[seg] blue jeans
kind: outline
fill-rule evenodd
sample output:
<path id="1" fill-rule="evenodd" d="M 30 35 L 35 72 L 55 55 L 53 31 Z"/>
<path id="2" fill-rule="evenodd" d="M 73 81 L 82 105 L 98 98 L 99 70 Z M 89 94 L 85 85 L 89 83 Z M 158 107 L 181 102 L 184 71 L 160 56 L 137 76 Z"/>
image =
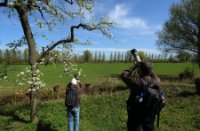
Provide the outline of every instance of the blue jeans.
<path id="1" fill-rule="evenodd" d="M 67 112 L 68 126 L 68 131 L 78 131 L 79 129 L 79 121 L 80 111 L 80 107 L 67 107 Z"/>

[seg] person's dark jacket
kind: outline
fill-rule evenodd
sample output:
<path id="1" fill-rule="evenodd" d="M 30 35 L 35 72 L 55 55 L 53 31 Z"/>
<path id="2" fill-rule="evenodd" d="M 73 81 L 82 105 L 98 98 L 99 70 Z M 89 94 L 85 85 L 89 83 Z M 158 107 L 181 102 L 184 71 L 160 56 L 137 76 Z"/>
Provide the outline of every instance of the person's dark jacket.
<path id="1" fill-rule="evenodd" d="M 71 88 L 75 90 L 76 97 L 75 106 L 75 107 L 79 107 L 80 105 L 80 100 L 81 94 L 83 94 L 85 92 L 86 88 L 87 87 L 83 84 L 78 83 L 77 85 L 73 85 L 70 83 L 69 83 L 66 88 L 66 95 L 67 93 L 68 88 Z"/>
<path id="2" fill-rule="evenodd" d="M 144 76 L 138 77 L 140 76 L 132 75 L 132 72 L 134 71 L 130 70 L 124 70 L 121 75 L 121 78 L 124 83 L 129 87 L 131 92 L 130 93 L 128 100 L 129 102 L 132 98 L 131 97 L 135 96 L 131 94 L 134 94 L 135 89 L 139 87 L 142 87 L 142 83 L 141 78 L 145 80 L 145 81 L 149 83 L 150 82 L 154 83 L 155 85 L 159 86 L 161 81 L 160 80 L 158 77 L 152 74 Z"/>

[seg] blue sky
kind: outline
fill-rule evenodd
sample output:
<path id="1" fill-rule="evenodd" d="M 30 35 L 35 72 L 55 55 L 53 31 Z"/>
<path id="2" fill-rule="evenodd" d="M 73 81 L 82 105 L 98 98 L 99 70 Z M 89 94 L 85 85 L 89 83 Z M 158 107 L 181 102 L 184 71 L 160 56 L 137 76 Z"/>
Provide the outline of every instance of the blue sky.
<path id="1" fill-rule="evenodd" d="M 164 23 L 169 17 L 169 10 L 170 6 L 174 3 L 178 3 L 182 0 L 97 0 L 96 6 L 95 6 L 93 15 L 86 13 L 86 20 L 90 20 L 94 15 L 94 17 L 102 15 L 110 17 L 116 24 L 111 30 L 113 37 L 112 39 L 107 38 L 97 31 L 90 32 L 83 30 L 76 31 L 76 37 L 80 38 L 80 40 L 89 40 L 93 43 L 90 45 L 74 45 L 73 48 L 75 51 L 80 52 L 86 49 L 93 51 L 104 51 L 108 52 L 113 51 L 126 51 L 135 48 L 139 50 L 142 50 L 148 53 L 158 53 L 156 45 L 156 41 L 157 37 L 155 33 L 160 30 L 161 30 Z M 23 34 L 22 29 L 18 20 L 17 16 L 14 16 L 14 19 L 10 20 L 4 15 L 2 15 L 0 11 L 0 45 L 1 49 L 6 49 L 5 43 L 11 42 L 11 41 L 19 39 Z M 61 27 L 55 31 L 47 34 L 54 40 L 58 40 L 66 35 L 66 32 L 62 31 L 58 31 Z M 41 47 L 45 43 L 49 43 L 38 36 L 35 36 L 37 42 Z M 34 23 L 30 24 L 33 28 L 34 32 L 39 32 L 40 34 L 48 32 L 38 30 L 34 28 Z"/>

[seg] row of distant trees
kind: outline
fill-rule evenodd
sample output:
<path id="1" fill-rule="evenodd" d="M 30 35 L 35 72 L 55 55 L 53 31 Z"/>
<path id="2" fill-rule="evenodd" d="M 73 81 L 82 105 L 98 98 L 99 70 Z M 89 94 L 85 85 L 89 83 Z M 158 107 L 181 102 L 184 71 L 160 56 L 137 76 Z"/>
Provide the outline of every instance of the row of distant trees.
<path id="1" fill-rule="evenodd" d="M 27 64 L 28 62 L 28 57 L 29 57 L 28 53 L 28 49 L 24 49 L 23 51 L 21 50 L 12 50 L 6 49 L 4 50 L 0 50 L 0 61 L 1 63 L 12 64 Z"/>
<path id="2" fill-rule="evenodd" d="M 87 50 L 85 50 L 82 56 L 79 56 L 79 62 L 90 62 L 94 63 L 109 62 L 113 63 L 118 62 L 122 62 L 129 63 L 133 62 L 133 58 L 130 52 L 122 52 L 118 51 L 110 52 L 106 57 L 105 52 L 97 51 L 93 53 Z M 179 51 L 174 54 L 166 55 L 168 54 L 162 54 L 146 53 L 142 51 L 139 51 L 138 53 L 141 59 L 145 61 L 149 61 L 155 63 L 173 63 L 180 62 L 184 63 L 191 62 L 195 62 L 196 60 L 196 56 L 188 52 L 183 51 Z"/>
<path id="3" fill-rule="evenodd" d="M 107 53 L 100 51 L 92 52 L 88 50 L 85 50 L 82 55 L 75 54 L 71 55 L 70 59 L 74 62 L 79 63 L 102 63 L 106 62 L 115 63 L 121 63 L 119 62 L 129 63 L 133 62 L 133 58 L 130 52 L 124 52 L 116 51 L 105 54 Z M 156 63 L 167 63 L 172 62 L 170 63 L 181 62 L 190 62 L 194 61 L 195 56 L 187 52 L 181 51 L 180 51 L 175 54 L 168 55 L 154 54 L 149 54 L 142 52 L 144 51 L 139 51 L 138 53 L 141 59 L 144 60 L 150 61 Z M 7 50 L 0 50 L 0 63 L 13 64 L 28 64 L 28 57 L 29 57 L 28 53 L 28 49 L 20 50 L 11 50 L 5 49 Z M 45 64 L 60 63 L 64 61 L 63 53 L 55 50 L 50 53 L 48 57 L 44 60 Z M 39 58 L 40 54 L 38 51 L 37 55 Z"/>

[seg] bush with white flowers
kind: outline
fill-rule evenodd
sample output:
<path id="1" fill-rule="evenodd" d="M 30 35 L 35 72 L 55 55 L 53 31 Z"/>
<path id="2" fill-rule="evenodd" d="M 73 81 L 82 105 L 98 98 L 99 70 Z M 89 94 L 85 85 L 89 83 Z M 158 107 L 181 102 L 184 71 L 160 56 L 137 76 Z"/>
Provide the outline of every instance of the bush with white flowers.
<path id="1" fill-rule="evenodd" d="M 70 62 L 66 63 L 68 62 L 64 62 L 63 69 L 64 73 L 67 75 L 71 77 L 74 77 L 76 75 L 78 77 L 80 77 L 82 74 L 82 68 L 80 68 L 78 69 L 77 65 Z M 83 75 L 84 77 L 86 76 L 84 75 Z"/>
<path id="2" fill-rule="evenodd" d="M 44 74 L 38 69 L 36 69 L 36 77 L 32 77 L 31 75 L 31 71 L 30 67 L 27 67 L 24 72 L 20 72 L 17 76 L 16 82 L 19 83 L 17 84 L 23 87 L 28 87 L 30 88 L 33 83 L 33 80 L 37 88 L 35 89 L 38 89 L 42 87 L 46 86 L 46 83 L 42 82 L 44 81 L 41 81 L 40 77 Z"/>

